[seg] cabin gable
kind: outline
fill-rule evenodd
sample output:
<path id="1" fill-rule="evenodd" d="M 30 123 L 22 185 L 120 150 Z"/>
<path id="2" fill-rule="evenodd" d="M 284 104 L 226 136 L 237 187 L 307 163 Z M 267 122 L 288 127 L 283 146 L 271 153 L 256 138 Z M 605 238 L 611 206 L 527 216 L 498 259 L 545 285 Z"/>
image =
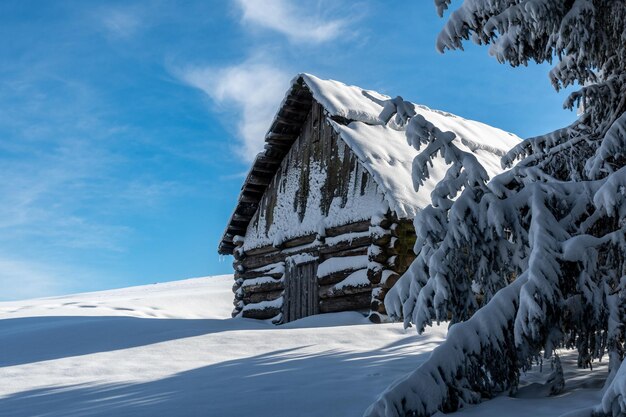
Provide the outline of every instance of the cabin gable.
<path id="1" fill-rule="evenodd" d="M 387 210 L 385 197 L 370 174 L 364 168 L 355 155 L 336 132 L 326 118 L 323 107 L 315 101 L 300 134 L 284 158 L 259 203 L 258 208 L 247 227 L 243 248 L 248 250 L 268 245 L 280 246 L 282 242 L 296 237 L 320 233 L 324 229 L 370 219 L 374 213 L 384 214 Z"/>

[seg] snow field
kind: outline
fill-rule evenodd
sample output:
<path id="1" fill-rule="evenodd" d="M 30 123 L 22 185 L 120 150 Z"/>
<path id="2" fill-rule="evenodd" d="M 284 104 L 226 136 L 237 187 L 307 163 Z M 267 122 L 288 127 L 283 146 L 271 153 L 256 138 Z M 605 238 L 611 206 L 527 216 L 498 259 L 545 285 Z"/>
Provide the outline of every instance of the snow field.
<path id="1" fill-rule="evenodd" d="M 258 417 L 303 416 L 360 416 L 377 394 L 399 376 L 416 366 L 445 336 L 445 328 L 439 328 L 422 337 L 396 324 L 372 325 L 358 313 L 339 313 L 311 317 L 279 327 L 261 321 L 228 318 L 232 309 L 232 276 L 228 275 L 63 297 L 0 303 L 0 417 L 60 416 L 230 416 L 253 415 Z"/>
<path id="2" fill-rule="evenodd" d="M 361 416 L 378 394 L 394 381 L 415 369 L 446 336 L 445 326 L 429 329 L 422 337 L 398 323 L 374 325 L 357 313 L 334 313 L 305 318 L 279 327 L 261 321 L 229 318 L 232 304 L 232 275 L 225 275 L 115 290 L 42 299 L 0 303 L 0 417 L 167 416 L 342 417 Z M 588 371 L 565 367 L 568 380 L 565 393 L 555 399 L 546 397 L 538 385 L 550 371 L 545 364 L 544 374 L 528 373 L 518 398 L 503 397 L 457 412 L 457 417 L 490 416 L 557 416 L 598 402 L 604 370 Z M 565 355 L 565 365 L 573 359 Z"/>

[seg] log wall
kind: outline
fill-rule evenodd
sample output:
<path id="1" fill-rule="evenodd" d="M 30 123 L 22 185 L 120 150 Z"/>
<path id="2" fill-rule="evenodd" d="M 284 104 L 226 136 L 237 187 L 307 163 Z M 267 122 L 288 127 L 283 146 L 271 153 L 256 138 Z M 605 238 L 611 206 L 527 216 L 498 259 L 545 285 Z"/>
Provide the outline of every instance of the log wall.
<path id="1" fill-rule="evenodd" d="M 256 211 L 246 228 L 244 249 L 249 253 L 254 249 L 270 245 L 278 245 L 293 238 L 315 235 L 321 229 L 339 226 L 363 220 L 368 221 L 375 211 L 386 211 L 385 198 L 375 181 L 361 164 L 356 156 L 335 131 L 325 114 L 322 106 L 314 102 L 309 115 L 304 122 L 300 136 L 294 142 L 271 181 L 267 186 Z"/>
<path id="2" fill-rule="evenodd" d="M 415 231 L 411 220 L 398 220 L 394 215 L 389 215 L 382 223 L 374 227 L 379 235 L 384 236 L 373 243 L 368 252 L 371 260 L 377 267 L 376 271 L 372 271 L 372 281 L 377 283 L 372 293 L 369 319 L 374 322 L 381 322 L 387 319 L 384 303 L 384 297 L 399 278 L 408 268 L 415 258 L 413 248 L 416 238 Z"/>
<path id="3" fill-rule="evenodd" d="M 281 247 L 267 246 L 254 249 L 251 254 L 243 250 L 240 242 L 235 250 L 234 270 L 235 283 L 233 289 L 235 296 L 233 315 L 253 318 L 272 319 L 276 322 L 286 322 L 320 312 L 329 312 L 349 310 L 359 310 L 366 311 L 369 307 L 372 287 L 368 285 L 344 286 L 335 287 L 355 272 L 354 264 L 321 277 L 316 276 L 318 264 L 334 259 L 367 258 L 367 251 L 371 244 L 368 221 L 362 221 L 334 228 L 329 228 L 322 234 L 328 237 L 323 237 L 319 234 L 296 238 L 285 242 Z M 298 267 L 298 265 L 310 265 L 309 270 L 304 275 L 309 278 L 313 274 L 315 279 L 306 282 L 315 282 L 315 295 L 312 287 L 296 286 L 287 271 Z M 280 309 L 268 308 L 268 303 L 276 300 L 281 297 L 285 300 L 301 299 L 304 292 L 308 293 L 310 301 L 307 307 L 296 307 L 291 304 Z M 357 269 L 367 268 L 367 262 Z"/>
<path id="4" fill-rule="evenodd" d="M 289 248 L 263 247 L 250 256 L 239 247 L 235 263 L 235 308 L 232 315 L 254 318 L 273 319 L 277 322 L 287 322 L 313 314 L 351 310 L 367 312 L 373 322 L 385 322 L 384 296 L 406 270 L 414 258 L 413 249 L 415 235 L 412 223 L 406 220 L 399 220 L 390 215 L 377 225 L 368 225 L 362 222 L 327 230 L 327 237 L 321 240 L 318 234 L 312 242 L 293 247 L 295 241 L 287 241 Z M 316 269 L 325 262 L 337 263 L 343 258 L 346 267 L 332 267 L 328 273 L 319 273 L 324 267 Z M 296 269 L 300 265 L 309 265 L 306 271 L 288 277 L 286 273 L 289 268 Z M 281 309 L 268 303 L 281 298 L 286 300 Z M 297 238 L 299 242 L 310 241 L 311 235 L 305 239 Z M 299 285 L 294 277 L 302 281 Z M 344 235 L 336 235 L 343 230 Z M 367 232 L 362 231 L 367 226 Z"/>
<path id="5" fill-rule="evenodd" d="M 320 105 L 314 102 L 299 138 L 295 141 L 264 194 L 244 236 L 233 239 L 235 278 L 233 289 L 235 295 L 233 315 L 284 323 L 312 314 L 351 310 L 365 312 L 373 322 L 385 321 L 384 296 L 413 259 L 412 248 L 415 238 L 412 223 L 407 220 L 398 220 L 391 212 L 381 216 L 381 211 L 387 211 L 384 198 L 373 179 L 362 166 L 356 157 L 332 129 Z M 371 224 L 372 216 L 381 219 L 375 224 Z"/>

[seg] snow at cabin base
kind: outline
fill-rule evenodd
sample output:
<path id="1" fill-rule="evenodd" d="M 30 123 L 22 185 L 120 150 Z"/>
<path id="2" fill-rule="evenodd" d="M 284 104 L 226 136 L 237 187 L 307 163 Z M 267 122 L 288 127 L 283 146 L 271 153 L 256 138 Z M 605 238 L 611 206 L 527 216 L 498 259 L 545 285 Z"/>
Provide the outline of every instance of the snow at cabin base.
<path id="1" fill-rule="evenodd" d="M 0 417 L 63 416 L 230 416 L 281 417 L 308 416 L 341 417 L 360 416 L 380 392 L 394 380 L 415 369 L 445 337 L 445 327 L 436 327 L 419 337 L 411 328 L 405 331 L 400 323 L 373 325 L 356 312 L 327 314 L 303 319 L 278 327 L 262 321 L 228 318 L 232 307 L 232 276 L 228 275 L 52 298 L 0 303 Z M 502 397 L 458 412 L 455 416 L 557 416 L 598 402 L 600 393 L 598 387 L 606 372 L 602 367 L 581 371 L 570 367 L 565 369 L 570 375 L 565 393 L 555 398 L 545 398 L 539 387 L 531 385 L 521 390 L 519 398 Z M 543 375 L 530 374 L 525 376 L 527 384 L 547 376 L 547 368 Z"/>

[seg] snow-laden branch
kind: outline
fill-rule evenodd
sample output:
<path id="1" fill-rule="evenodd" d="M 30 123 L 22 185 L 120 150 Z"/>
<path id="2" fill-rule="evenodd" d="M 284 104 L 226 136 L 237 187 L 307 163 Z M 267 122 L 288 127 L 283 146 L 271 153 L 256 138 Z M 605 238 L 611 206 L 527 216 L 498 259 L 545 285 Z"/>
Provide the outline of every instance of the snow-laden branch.
<path id="1" fill-rule="evenodd" d="M 450 167 L 431 195 L 432 203 L 415 217 L 417 258 L 384 300 L 388 313 L 421 331 L 434 321 L 452 320 L 450 337 L 420 368 L 388 389 L 368 411 L 368 416 L 426 416 L 490 397 L 515 386 L 519 368 L 539 352 L 548 355 L 559 346 L 578 349 L 580 367 L 608 353 L 612 378 L 598 412 L 616 417 L 626 415 L 626 370 L 623 364 L 626 321 L 626 236 L 626 45 L 626 2 L 605 0 L 464 0 L 450 15 L 436 42 L 438 50 L 461 49 L 465 40 L 491 45 L 491 55 L 514 66 L 535 62 L 557 62 L 549 76 L 555 88 L 577 84 L 584 87 L 570 95 L 564 106 L 571 108 L 578 106 L 581 116 L 573 125 L 523 142 L 503 156 L 502 165 L 510 169 L 487 182 L 470 158 L 465 158 L 450 134 L 433 129 L 417 117 L 411 118 L 407 131 L 407 141 L 424 152 L 414 162 L 416 188 L 429 176 L 429 164 L 434 154 L 443 156 Z M 451 0 L 434 0 L 440 15 L 452 4 Z M 506 359 L 503 364 L 489 362 L 496 352 Z"/>
<path id="2" fill-rule="evenodd" d="M 488 304 L 477 312 L 468 321 L 454 325 L 450 328 L 446 341 L 434 350 L 428 360 L 413 372 L 392 384 L 365 413 L 365 417 L 403 417 L 409 415 L 416 417 L 429 416 L 439 411 L 453 411 L 462 405 L 480 402 L 484 396 L 491 397 L 512 388 L 516 385 L 519 373 L 519 365 L 516 353 L 512 329 L 518 305 L 520 290 L 527 281 L 527 276 L 522 276 L 510 285 L 498 292 Z"/>

